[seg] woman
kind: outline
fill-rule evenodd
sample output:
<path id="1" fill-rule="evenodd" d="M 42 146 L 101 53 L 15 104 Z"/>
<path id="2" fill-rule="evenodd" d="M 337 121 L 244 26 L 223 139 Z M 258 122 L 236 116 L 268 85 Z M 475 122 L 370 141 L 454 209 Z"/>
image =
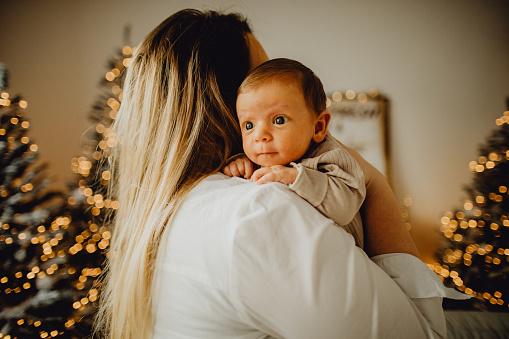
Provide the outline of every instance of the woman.
<path id="1" fill-rule="evenodd" d="M 237 88 L 249 70 L 268 59 L 265 52 L 251 33 L 247 23 L 238 16 L 191 10 L 183 10 L 166 19 L 147 36 L 137 51 L 126 76 L 122 106 L 111 132 L 119 143 L 110 159 L 116 165 L 113 171 L 112 193 L 121 203 L 115 218 L 108 267 L 97 326 L 98 331 L 108 338 L 257 338 L 266 337 L 291 338 L 368 337 L 443 336 L 446 330 L 440 300 L 445 293 L 439 279 L 415 257 L 418 253 L 402 222 L 393 194 L 383 176 L 351 150 L 365 172 L 367 191 L 364 213 L 367 237 L 365 247 L 370 256 L 388 253 L 406 253 L 373 258 L 380 268 L 355 246 L 352 239 L 302 200 L 279 184 L 257 186 L 237 178 L 229 178 L 219 173 L 229 156 L 240 152 L 240 140 L 234 109 Z M 412 276 L 405 274 L 410 267 Z"/>

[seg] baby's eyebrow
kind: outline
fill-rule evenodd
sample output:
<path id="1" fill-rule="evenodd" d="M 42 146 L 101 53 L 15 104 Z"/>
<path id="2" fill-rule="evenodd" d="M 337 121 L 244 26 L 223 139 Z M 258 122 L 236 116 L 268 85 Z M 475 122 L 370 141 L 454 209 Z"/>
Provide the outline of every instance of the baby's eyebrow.
<path id="1" fill-rule="evenodd" d="M 237 116 L 240 121 L 242 117 L 243 118 L 245 119 L 250 117 L 249 112 L 245 113 L 242 113 L 237 111 Z"/>
<path id="2" fill-rule="evenodd" d="M 292 105 L 290 104 L 278 102 L 271 106 L 270 106 L 268 110 L 271 112 L 277 112 L 290 109 L 292 108 Z"/>
<path id="3" fill-rule="evenodd" d="M 255 113 L 249 110 L 239 111 L 237 111 L 237 116 L 239 121 L 242 120 L 248 120 L 259 117 L 261 115 L 268 117 L 273 116 L 292 109 L 292 105 L 290 104 L 278 102 L 266 108 L 264 112 Z"/>

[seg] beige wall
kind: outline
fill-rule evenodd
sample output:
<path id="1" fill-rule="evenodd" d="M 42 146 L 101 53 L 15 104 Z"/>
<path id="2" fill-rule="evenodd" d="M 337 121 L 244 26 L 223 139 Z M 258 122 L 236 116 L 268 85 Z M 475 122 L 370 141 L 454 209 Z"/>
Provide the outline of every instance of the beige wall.
<path id="1" fill-rule="evenodd" d="M 86 116 L 98 93 L 98 83 L 105 73 L 106 62 L 115 50 L 123 45 L 123 28 L 127 23 L 132 26 L 131 44 L 137 44 L 148 31 L 174 11 L 187 7 L 230 10 L 244 13 L 250 20 L 256 34 L 271 57 L 287 57 L 297 59 L 309 66 L 322 78 L 327 91 L 353 89 L 359 92 L 376 86 L 391 99 L 391 161 L 393 186 L 399 199 L 408 194 L 414 199 L 410 212 L 413 235 L 427 261 L 436 243 L 435 235 L 443 212 L 460 205 L 463 198 L 462 186 L 472 180 L 467 164 L 477 156 L 477 148 L 495 126 L 493 121 L 505 111 L 505 99 L 509 94 L 509 4 L 506 0 L 424 1 L 392 0 L 387 1 L 321 0 L 310 1 L 280 0 L 199 1 L 177 0 L 120 1 L 14 0 L 2 1 L 0 27 L 0 62 L 5 62 L 10 72 L 10 92 L 22 94 L 29 103 L 26 116 L 31 122 L 31 137 L 39 145 L 42 159 L 50 163 L 50 171 L 59 186 L 75 177 L 70 169 L 70 159 L 80 154 L 80 137 L 88 126 Z"/>

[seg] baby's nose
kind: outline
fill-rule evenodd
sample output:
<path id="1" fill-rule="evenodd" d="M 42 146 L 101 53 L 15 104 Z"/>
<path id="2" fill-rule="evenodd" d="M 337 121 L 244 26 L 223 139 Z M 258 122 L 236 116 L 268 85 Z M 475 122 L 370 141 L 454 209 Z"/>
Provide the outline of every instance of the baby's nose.
<path id="1" fill-rule="evenodd" d="M 267 127 L 262 126 L 258 126 L 258 127 L 255 131 L 255 140 L 258 141 L 268 141 L 272 139 L 270 132 Z"/>

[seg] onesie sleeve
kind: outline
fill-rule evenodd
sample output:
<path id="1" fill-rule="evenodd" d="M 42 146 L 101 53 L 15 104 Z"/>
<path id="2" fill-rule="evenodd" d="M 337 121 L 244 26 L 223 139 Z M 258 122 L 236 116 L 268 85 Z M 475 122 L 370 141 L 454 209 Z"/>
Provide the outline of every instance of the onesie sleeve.
<path id="1" fill-rule="evenodd" d="M 289 186 L 293 191 L 306 200 L 323 214 L 332 219 L 339 225 L 345 225 L 351 222 L 363 203 L 366 194 L 363 171 L 355 159 L 342 147 L 337 142 L 335 147 L 313 157 L 304 159 L 299 163 L 291 163 L 292 166 L 298 170 L 298 176 L 294 183 Z"/>
<path id="2" fill-rule="evenodd" d="M 231 300 L 242 322 L 274 338 L 306 339 L 311 338 L 445 338 L 445 322 L 441 302 L 445 288 L 441 283 L 429 275 L 432 271 L 418 259 L 398 261 L 397 258 L 407 258 L 408 254 L 395 254 L 395 258 L 380 259 L 378 266 L 360 249 L 354 245 L 353 239 L 329 220 L 318 213 L 307 203 L 294 195 L 270 193 L 253 200 L 248 208 L 244 209 L 244 218 L 234 237 L 230 278 Z"/>

